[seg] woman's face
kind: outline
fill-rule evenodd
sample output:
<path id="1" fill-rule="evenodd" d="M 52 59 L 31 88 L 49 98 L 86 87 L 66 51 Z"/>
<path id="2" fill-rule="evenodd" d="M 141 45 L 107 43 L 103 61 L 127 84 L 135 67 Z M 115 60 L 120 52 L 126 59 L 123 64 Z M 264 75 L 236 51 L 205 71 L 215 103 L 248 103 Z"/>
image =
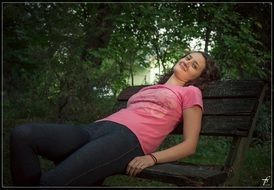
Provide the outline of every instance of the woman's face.
<path id="1" fill-rule="evenodd" d="M 182 58 L 178 61 L 174 67 L 174 73 L 177 78 L 182 81 L 187 82 L 188 82 L 195 79 L 199 77 L 206 66 L 206 61 L 202 54 L 200 53 L 191 53 L 186 56 Z"/>

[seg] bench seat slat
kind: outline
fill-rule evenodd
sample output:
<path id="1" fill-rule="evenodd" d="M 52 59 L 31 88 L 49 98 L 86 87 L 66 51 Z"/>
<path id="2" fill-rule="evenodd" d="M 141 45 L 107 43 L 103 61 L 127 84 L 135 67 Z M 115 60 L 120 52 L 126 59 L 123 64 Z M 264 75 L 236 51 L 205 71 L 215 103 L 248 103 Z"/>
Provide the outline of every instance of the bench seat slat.
<path id="1" fill-rule="evenodd" d="M 137 177 L 153 179 L 155 180 L 156 179 L 163 182 L 170 183 L 174 183 L 178 185 L 179 185 L 202 186 L 207 184 L 216 185 L 220 183 L 224 182 L 227 176 L 227 173 L 219 169 L 214 167 L 204 166 L 200 165 L 200 166 L 195 165 L 179 164 L 181 165 L 170 163 L 166 163 L 164 164 L 158 164 L 152 167 L 147 168 L 142 171 Z"/>

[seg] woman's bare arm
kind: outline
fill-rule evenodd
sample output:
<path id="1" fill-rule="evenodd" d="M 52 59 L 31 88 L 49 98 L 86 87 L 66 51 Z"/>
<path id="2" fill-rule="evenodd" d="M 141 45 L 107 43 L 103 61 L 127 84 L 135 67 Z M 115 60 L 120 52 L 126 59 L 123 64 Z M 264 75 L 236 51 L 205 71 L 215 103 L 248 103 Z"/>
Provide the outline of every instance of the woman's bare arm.
<path id="1" fill-rule="evenodd" d="M 183 142 L 176 145 L 165 150 L 160 151 L 152 153 L 157 158 L 157 163 L 162 163 L 174 161 L 181 159 L 190 155 L 194 154 L 198 143 L 200 130 L 201 130 L 202 111 L 199 106 L 195 106 L 184 110 L 183 115 L 184 121 L 183 134 L 184 138 Z M 155 164 L 151 156 L 150 155 L 147 155 L 143 156 L 139 156 L 134 158 L 128 165 L 127 170 L 127 174 L 131 176 L 134 176 L 142 171 L 144 168 L 152 166 Z"/>
<path id="2" fill-rule="evenodd" d="M 184 119 L 183 123 L 184 125 L 183 130 L 183 134 L 184 138 L 183 142 L 167 149 L 157 152 L 153 153 L 153 154 L 157 159 L 157 163 L 162 163 L 174 161 L 178 160 L 193 154 L 195 153 L 197 145 L 199 140 L 199 136 L 201 128 L 202 112 L 201 108 L 198 106 L 193 106 L 195 107 L 188 108 L 184 110 L 183 115 L 183 119 Z"/>

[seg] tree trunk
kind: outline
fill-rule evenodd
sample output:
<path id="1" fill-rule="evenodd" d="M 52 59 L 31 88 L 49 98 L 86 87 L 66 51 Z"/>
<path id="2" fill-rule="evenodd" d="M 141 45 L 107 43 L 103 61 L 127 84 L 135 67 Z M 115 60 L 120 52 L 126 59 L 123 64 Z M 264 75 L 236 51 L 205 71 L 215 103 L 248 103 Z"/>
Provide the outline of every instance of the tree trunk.
<path id="1" fill-rule="evenodd" d="M 206 27 L 205 38 L 205 45 L 204 52 L 207 53 L 208 53 L 208 48 L 210 40 L 210 35 L 211 29 L 208 27 Z"/>
<path id="2" fill-rule="evenodd" d="M 88 24 L 86 27 L 86 34 L 87 32 L 86 40 L 86 44 L 82 54 L 82 60 L 89 60 L 94 62 L 97 66 L 101 65 L 101 58 L 100 58 L 93 56 L 87 54 L 92 51 L 93 52 L 101 48 L 103 48 L 107 47 L 108 43 L 109 43 L 114 26 L 113 23 L 117 13 L 119 13 L 120 9 L 119 5 L 107 4 L 99 4 L 96 11 L 97 15 L 95 17 L 93 22 L 88 22 Z M 86 13 L 85 14 L 87 18 L 85 19 L 91 19 L 95 13 L 87 7 Z M 113 9 L 118 10 L 118 11 L 113 12 Z M 87 16 L 89 15 L 90 17 Z"/>

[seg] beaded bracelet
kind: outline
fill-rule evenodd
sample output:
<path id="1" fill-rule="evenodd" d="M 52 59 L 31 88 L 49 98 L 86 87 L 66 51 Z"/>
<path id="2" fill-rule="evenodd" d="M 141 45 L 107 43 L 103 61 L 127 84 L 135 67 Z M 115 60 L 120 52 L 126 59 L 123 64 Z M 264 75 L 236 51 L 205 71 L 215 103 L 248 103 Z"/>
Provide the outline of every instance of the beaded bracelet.
<path id="1" fill-rule="evenodd" d="M 154 161 L 155 165 L 157 163 L 157 159 L 153 154 L 149 154 L 149 156 L 151 156 Z"/>

